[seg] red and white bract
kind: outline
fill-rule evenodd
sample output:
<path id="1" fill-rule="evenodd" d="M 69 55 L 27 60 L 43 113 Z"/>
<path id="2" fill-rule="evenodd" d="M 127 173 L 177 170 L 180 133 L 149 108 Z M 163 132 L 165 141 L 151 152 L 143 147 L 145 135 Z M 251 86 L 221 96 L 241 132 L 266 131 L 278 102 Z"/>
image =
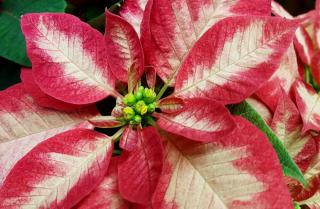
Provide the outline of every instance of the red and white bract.
<path id="1" fill-rule="evenodd" d="M 107 53 L 104 42 L 104 38 L 99 32 L 92 28 L 87 24 L 82 22 L 76 17 L 66 14 L 42 13 L 40 14 L 30 14 L 22 16 L 21 23 L 22 30 L 26 38 L 28 55 L 31 61 L 33 70 L 33 76 L 36 82 L 43 91 L 47 94 L 65 102 L 76 104 L 84 104 L 93 103 L 115 93 L 114 86 L 114 78 L 109 69 L 107 59 Z"/>
<path id="2" fill-rule="evenodd" d="M 143 18 L 144 10 L 148 1 L 149 0 L 126 0 L 122 6 L 120 12 L 119 12 L 122 17 L 133 26 L 138 35 L 140 35 L 140 26 Z"/>
<path id="3" fill-rule="evenodd" d="M 123 132 L 120 141 L 119 146 L 123 149 L 129 151 L 133 151 L 136 147 L 138 143 L 139 137 L 138 138 L 138 133 L 137 131 L 132 129 L 132 127 L 126 127 Z"/>
<path id="4" fill-rule="evenodd" d="M 0 171 L 0 186 L 7 175 L 15 164 L 18 161 L 39 143 L 57 134 L 78 127 L 89 128 L 93 127 L 85 121 L 90 118 L 95 116 L 97 112 L 95 108 L 88 108 L 70 113 L 64 113 L 43 108 L 35 104 L 35 103 L 31 96 L 27 94 L 23 88 L 21 83 L 0 92 Z"/>
<path id="5" fill-rule="evenodd" d="M 301 22 L 301 26 L 297 29 L 296 34 L 294 40 L 294 44 L 301 59 L 304 63 L 309 65 L 311 64 L 311 60 L 313 56 L 314 52 L 312 41 L 306 30 L 303 26 L 303 22 Z M 276 15 L 276 16 L 283 17 L 289 19 L 295 19 L 292 15 L 287 12 L 280 4 L 274 1 L 272 1 L 272 13 Z M 298 16 L 296 19 L 300 19 L 301 20 L 305 19 L 309 19 L 309 17 Z"/>
<path id="6" fill-rule="evenodd" d="M 101 115 L 94 117 L 89 119 L 89 121 L 94 127 L 105 128 L 110 128 L 119 127 L 123 125 L 123 123 L 116 118 L 112 116 L 99 116 Z"/>
<path id="7" fill-rule="evenodd" d="M 303 174 L 308 183 L 309 184 L 307 188 L 305 188 L 301 185 L 296 185 L 296 186 L 292 188 L 294 189 L 292 193 L 293 199 L 297 201 L 302 205 L 302 204 L 306 205 L 311 209 L 318 209 L 320 206 L 319 200 L 320 196 L 320 192 L 319 188 L 320 184 L 320 156 L 318 151 L 318 154 L 313 160 L 307 171 Z M 293 185 L 289 185 L 290 188 L 290 186 L 295 186 Z"/>
<path id="8" fill-rule="evenodd" d="M 123 198 L 135 203 L 138 203 L 144 205 L 149 205 L 151 202 L 152 195 L 155 189 L 159 179 L 161 172 L 163 160 L 163 155 L 162 140 L 160 136 L 157 132 L 155 128 L 151 127 L 147 127 L 138 132 L 138 143 L 139 143 L 135 149 L 129 152 L 123 151 L 118 167 L 119 189 L 120 193 Z"/>
<path id="9" fill-rule="evenodd" d="M 200 97 L 213 99 L 221 103 L 226 104 L 238 103 L 256 91 L 264 82 L 268 80 L 278 67 L 282 57 L 286 52 L 293 38 L 296 27 L 296 22 L 274 17 L 235 17 L 225 19 L 216 24 L 205 33 L 192 49 L 179 70 L 175 87 L 175 95 L 185 98 Z"/>
<path id="10" fill-rule="evenodd" d="M 68 112 L 73 111 L 82 107 L 84 106 L 78 105 L 77 105 L 64 102 L 48 95 L 42 91 L 38 85 L 35 82 L 32 74 L 33 74 L 31 69 L 21 69 L 21 74 L 20 76 L 23 83 L 24 89 L 30 94 L 37 104 L 41 106 L 41 107 L 45 107 L 54 109 Z"/>
<path id="11" fill-rule="evenodd" d="M 297 81 L 295 88 L 296 102 L 302 118 L 303 120 L 303 128 L 302 132 L 304 133 L 309 130 L 320 131 L 320 97 L 311 86 L 305 84 L 301 81 Z"/>
<path id="12" fill-rule="evenodd" d="M 290 195 L 282 177 L 281 167 L 274 151 L 264 134 L 248 122 L 241 118 L 234 118 L 239 126 L 232 136 L 226 137 L 216 143 L 202 143 L 190 141 L 180 137 L 168 136 L 165 145 L 165 162 L 162 174 L 160 180 L 153 198 L 153 208 L 162 209 L 172 208 L 176 209 L 185 208 L 192 209 L 196 208 L 207 209 L 246 209 L 251 208 L 260 209 L 281 208 L 292 209 L 293 207 Z"/>
<path id="13" fill-rule="evenodd" d="M 206 99 L 200 99 L 196 98 L 194 99 L 188 99 L 184 100 L 184 107 L 175 114 L 157 114 L 158 119 L 157 123 L 160 128 L 169 132 L 186 137 L 187 138 L 198 141 L 214 141 L 221 138 L 221 137 L 225 137 L 232 132 L 235 127 L 234 121 L 227 108 L 220 104 L 214 101 Z"/>
<path id="14" fill-rule="evenodd" d="M 146 80 L 149 87 L 149 88 L 154 89 L 156 84 L 156 79 L 157 75 L 155 69 L 152 67 L 146 67 L 145 70 Z"/>
<path id="15" fill-rule="evenodd" d="M 129 209 L 129 203 L 123 199 L 122 198 L 118 190 L 118 182 L 117 171 L 118 161 L 116 158 L 112 158 L 110 164 L 108 168 L 108 171 L 102 182 L 84 199 L 72 209 L 125 209 Z"/>
<path id="16" fill-rule="evenodd" d="M 273 14 L 280 17 L 284 17 L 288 19 L 293 19 L 293 16 L 286 11 L 280 4 L 273 0 L 272 0 L 271 5 L 271 9 Z"/>
<path id="17" fill-rule="evenodd" d="M 313 44 L 311 39 L 307 32 L 303 27 L 299 27 L 296 32 L 296 37 L 295 35 L 294 41 L 295 47 L 299 56 L 304 63 L 308 65 L 310 65 L 315 52 L 314 51 Z"/>
<path id="18" fill-rule="evenodd" d="M 133 64 L 139 73 L 139 77 L 143 74 L 144 68 L 143 50 L 138 36 L 134 29 L 130 24 L 120 17 L 107 11 L 106 12 L 106 28 L 105 32 L 106 46 L 108 53 L 108 60 L 110 68 L 115 76 L 120 80 L 124 82 L 128 82 L 128 71 Z"/>
<path id="19" fill-rule="evenodd" d="M 274 112 L 276 107 L 278 103 L 278 98 L 281 97 L 282 89 L 289 95 L 289 94 L 296 79 L 300 77 L 298 69 L 297 56 L 292 43 L 287 52 L 282 59 L 279 67 L 273 75 L 255 94 L 261 100 Z"/>
<path id="20" fill-rule="evenodd" d="M 70 208 L 93 190 L 102 180 L 107 170 L 112 153 L 112 140 L 107 136 L 91 130 L 82 129 L 78 129 L 62 133 L 51 138 L 41 143 L 34 148 L 17 163 L 7 176 L 0 190 L 0 207 L 5 208 L 57 208 Z"/>
<path id="21" fill-rule="evenodd" d="M 311 66 L 311 70 L 313 78 L 318 85 L 320 85 L 320 51 L 318 52 L 314 55 L 314 56 L 312 60 Z"/>
<path id="22" fill-rule="evenodd" d="M 167 98 L 162 99 L 158 102 L 157 107 L 162 111 L 160 112 L 167 113 L 177 113 L 181 110 L 183 109 L 184 104 L 184 100 L 176 97 L 165 97 Z"/>
<path id="23" fill-rule="evenodd" d="M 268 107 L 258 98 L 254 97 L 250 97 L 246 99 L 246 103 L 247 101 L 255 110 L 255 111 L 259 113 L 259 114 L 269 126 L 272 120 L 272 113 Z"/>
<path id="24" fill-rule="evenodd" d="M 153 45 L 154 47 L 150 50 L 146 50 L 146 55 L 149 59 L 150 65 L 154 66 L 158 74 L 166 82 L 170 81 L 173 85 L 175 79 L 171 80 L 172 76 L 177 72 L 185 57 L 198 39 L 212 26 L 220 20 L 227 17 L 241 15 L 265 15 L 269 16 L 271 12 L 270 0 L 237 0 L 231 1 L 227 0 L 217 1 L 207 0 L 203 1 L 195 0 L 174 0 L 170 1 L 164 0 L 158 0 L 153 2 L 150 18 L 150 29 L 151 34 L 144 34 L 142 29 L 142 37 L 146 35 L 151 36 L 144 45 Z"/>
<path id="25" fill-rule="evenodd" d="M 318 11 L 319 12 L 318 17 L 318 18 L 314 24 L 314 33 L 316 45 L 317 48 L 320 49 L 320 21 L 319 16 L 320 18 L 320 7 Z"/>
<path id="26" fill-rule="evenodd" d="M 270 126 L 278 137 L 284 144 L 288 151 L 290 155 L 295 161 L 303 172 L 308 168 L 312 160 L 316 155 L 318 151 L 317 149 L 317 145 L 314 139 L 310 134 L 306 135 L 302 135 L 301 131 L 302 127 L 302 120 L 299 112 L 297 108 L 284 91 L 281 91 L 279 95 L 278 102 L 271 125 Z"/>

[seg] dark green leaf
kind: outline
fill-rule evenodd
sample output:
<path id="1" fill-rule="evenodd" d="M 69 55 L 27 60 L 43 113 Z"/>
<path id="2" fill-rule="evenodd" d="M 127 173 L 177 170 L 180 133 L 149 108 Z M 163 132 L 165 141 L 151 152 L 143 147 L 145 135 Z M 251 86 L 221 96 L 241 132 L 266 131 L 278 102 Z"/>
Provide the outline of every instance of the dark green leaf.
<path id="1" fill-rule="evenodd" d="M 66 5 L 65 0 L 6 0 L 1 4 L 0 19 L 0 56 L 25 66 L 31 66 L 30 62 L 26 54 L 26 47 L 25 40 L 20 28 L 20 19 L 21 15 L 28 13 L 45 12 L 64 12 Z"/>
<path id="2" fill-rule="evenodd" d="M 236 115 L 240 115 L 248 120 L 261 130 L 261 131 L 265 133 L 276 152 L 282 166 L 283 171 L 285 175 L 293 178 L 304 184 L 306 186 L 307 184 L 300 170 L 294 161 L 290 156 L 284 145 L 280 140 L 274 133 L 271 128 L 267 125 L 263 119 L 251 105 L 245 101 L 237 105 L 233 105 L 231 108 L 231 112 Z"/>

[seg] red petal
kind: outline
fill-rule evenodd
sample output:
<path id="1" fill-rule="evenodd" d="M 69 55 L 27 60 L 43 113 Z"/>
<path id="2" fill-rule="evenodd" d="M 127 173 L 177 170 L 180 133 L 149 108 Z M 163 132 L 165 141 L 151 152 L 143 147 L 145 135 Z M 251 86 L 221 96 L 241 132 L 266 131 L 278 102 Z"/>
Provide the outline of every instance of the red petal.
<path id="1" fill-rule="evenodd" d="M 294 39 L 294 44 L 300 59 L 306 64 L 309 65 L 311 64 L 311 60 L 314 54 L 314 50 L 311 38 L 303 27 L 299 27 L 296 32 L 296 35 Z"/>
<path id="2" fill-rule="evenodd" d="M 174 83 L 174 78 L 172 81 L 171 78 L 179 68 L 182 62 L 196 41 L 212 26 L 220 20 L 226 17 L 241 15 L 270 15 L 271 11 L 270 0 L 246 0 L 218 1 L 206 0 L 202 1 L 196 0 L 156 0 L 153 4 L 151 13 L 150 26 L 152 37 L 148 39 L 145 45 L 153 46 L 154 47 L 145 51 L 149 62 L 148 64 L 154 67 L 161 78 L 166 82 Z M 141 36 L 145 36 L 143 29 Z"/>
<path id="3" fill-rule="evenodd" d="M 77 129 L 57 135 L 39 144 L 26 155 L 18 162 L 7 176 L 0 190 L 0 207 L 20 208 L 23 207 L 46 208 L 70 208 L 93 190 L 102 180 L 107 170 L 112 153 L 113 148 L 111 139 L 107 136 L 91 130 L 81 129 Z"/>
<path id="4" fill-rule="evenodd" d="M 272 0 L 271 5 L 271 9 L 273 14 L 277 16 L 282 17 L 289 19 L 293 19 L 293 16 L 287 11 L 278 3 L 274 0 Z"/>
<path id="5" fill-rule="evenodd" d="M 297 81 L 295 86 L 296 102 L 302 118 L 303 120 L 303 128 L 302 133 L 304 133 L 309 130 L 320 131 L 320 97 L 311 86 L 305 84 L 301 81 Z"/>
<path id="6" fill-rule="evenodd" d="M 136 147 L 138 143 L 139 138 L 138 136 L 138 132 L 134 130 L 130 127 L 126 127 L 122 134 L 120 141 L 120 142 L 119 146 L 123 149 L 129 151 L 133 151 Z"/>
<path id="7" fill-rule="evenodd" d="M 40 107 L 41 106 L 36 105 L 31 96 L 28 95 L 23 88 L 22 84 L 18 84 L 4 91 L 0 91 L 0 162 L 0 186 L 4 179 L 16 162 L 17 162 L 33 148 L 44 140 L 57 134 L 65 131 L 79 127 L 86 128 L 92 128 L 92 125 L 86 122 L 89 118 L 94 117 L 97 113 L 96 109 L 89 108 L 73 112 L 74 113 L 64 113 Z"/>
<path id="8" fill-rule="evenodd" d="M 108 51 L 108 58 L 110 65 L 110 67 L 116 77 L 120 80 L 124 82 L 128 82 L 128 72 L 131 66 L 135 65 L 134 66 L 137 70 L 139 75 L 136 81 L 143 74 L 144 68 L 144 64 L 142 47 L 138 36 L 134 29 L 130 24 L 120 17 L 107 11 L 106 12 L 106 27 L 105 34 L 106 44 Z"/>
<path id="9" fill-rule="evenodd" d="M 157 184 L 159 177 L 161 173 L 162 165 L 163 153 L 160 135 L 157 132 L 153 127 L 148 127 L 141 130 L 139 137 L 139 146 L 131 152 L 124 151 L 121 157 L 118 170 L 119 180 L 119 190 L 122 196 L 129 201 L 146 205 L 150 203 L 152 195 Z"/>
<path id="10" fill-rule="evenodd" d="M 272 120 L 273 114 L 270 110 L 262 101 L 257 98 L 253 97 L 250 97 L 245 100 L 250 104 L 250 105 L 254 107 L 254 108 L 260 115 L 268 125 L 270 125 Z"/>
<path id="11" fill-rule="evenodd" d="M 314 80 L 315 80 L 318 85 L 320 85 L 320 51 L 317 53 L 316 53 L 312 59 L 311 68 L 312 75 Z"/>
<path id="12" fill-rule="evenodd" d="M 248 122 L 241 118 L 235 118 L 239 127 L 230 137 L 226 137 L 215 143 L 203 143 L 190 141 L 181 137 L 173 136 L 169 136 L 165 144 L 165 159 L 163 171 L 153 199 L 153 208 L 162 209 L 172 208 L 177 209 L 183 208 L 238 209 L 258 208 L 263 209 L 279 208 L 293 209 L 292 201 L 289 193 L 284 181 L 281 167 L 276 154 L 264 134 Z"/>
<path id="13" fill-rule="evenodd" d="M 176 114 L 158 114 L 159 118 L 157 122 L 160 128 L 169 132 L 176 134 L 198 141 L 215 141 L 230 134 L 235 128 L 235 124 L 227 108 L 220 104 L 214 101 L 205 99 L 188 99 L 184 101 L 185 103 L 184 108 Z"/>
<path id="14" fill-rule="evenodd" d="M 133 26 L 137 34 L 140 34 L 140 26 L 143 18 L 144 10 L 148 1 L 149 0 L 125 0 L 123 4 L 119 13 L 123 18 Z"/>
<path id="15" fill-rule="evenodd" d="M 320 49 L 320 19 L 319 21 L 320 13 L 320 7 L 318 10 L 319 13 L 317 14 L 319 15 L 318 18 L 314 24 L 314 34 L 317 48 Z"/>
<path id="16" fill-rule="evenodd" d="M 156 84 L 156 75 L 157 77 L 155 69 L 152 67 L 146 67 L 145 73 L 146 75 L 146 80 L 149 87 L 149 88 L 154 89 Z"/>
<path id="17" fill-rule="evenodd" d="M 278 98 L 281 97 L 281 93 L 282 89 L 289 95 L 289 94 L 294 82 L 299 78 L 300 78 L 298 69 L 297 56 L 294 49 L 293 44 L 292 44 L 283 58 L 278 69 L 268 81 L 255 93 L 258 97 L 261 100 L 274 112 L 278 102 Z"/>
<path id="18" fill-rule="evenodd" d="M 89 122 L 96 127 L 103 128 L 110 128 L 119 127 L 123 125 L 123 123 L 115 118 L 116 117 L 110 116 L 97 116 L 90 119 Z"/>
<path id="19" fill-rule="evenodd" d="M 30 69 L 21 69 L 21 74 L 20 76 L 23 83 L 23 85 L 25 89 L 33 98 L 37 104 L 43 107 L 45 107 L 68 112 L 74 111 L 80 108 L 84 106 L 72 104 L 61 101 L 50 96 L 43 92 L 35 82 L 32 74 L 32 70 Z"/>
<path id="20" fill-rule="evenodd" d="M 111 94 L 116 94 L 114 88 L 114 80 L 113 76 L 108 68 L 107 56 L 107 52 L 105 48 L 103 36 L 87 24 L 82 22 L 76 17 L 66 14 L 43 13 L 39 14 L 29 14 L 22 16 L 21 23 L 22 30 L 26 38 L 28 55 L 32 63 L 34 79 L 41 89 L 47 94 L 65 102 L 76 104 L 87 104 L 95 102 L 104 98 Z"/>
<path id="21" fill-rule="evenodd" d="M 183 109 L 184 103 L 183 99 L 182 99 L 175 97 L 166 97 L 158 102 L 157 107 L 160 108 L 161 112 L 166 113 L 177 113 L 181 111 Z"/>
<path id="22" fill-rule="evenodd" d="M 225 104 L 238 103 L 256 91 L 264 82 L 268 80 L 278 67 L 282 56 L 287 50 L 292 40 L 296 27 L 297 23 L 280 18 L 268 17 L 238 17 L 224 19 L 212 27 L 195 45 L 182 65 L 177 78 L 175 90 L 175 95 L 185 98 L 200 97 L 213 99 Z M 253 36 L 255 41 L 252 41 Z"/>
<path id="23" fill-rule="evenodd" d="M 102 182 L 84 199 L 72 209 L 125 209 L 129 209 L 129 203 L 126 201 L 122 199 L 118 190 L 118 180 L 117 171 L 118 161 L 116 158 L 112 158 L 110 164 L 108 168 L 108 171 Z"/>
<path id="24" fill-rule="evenodd" d="M 312 159 L 316 156 L 317 152 L 317 146 L 314 139 L 310 134 L 303 136 L 301 132 L 302 126 L 302 120 L 299 111 L 295 105 L 286 94 L 283 90 L 281 90 L 278 99 L 278 104 L 275 111 L 271 126 L 270 126 L 278 137 L 284 144 L 288 151 L 290 155 L 295 161 L 303 172 L 308 168 L 310 164 Z"/>

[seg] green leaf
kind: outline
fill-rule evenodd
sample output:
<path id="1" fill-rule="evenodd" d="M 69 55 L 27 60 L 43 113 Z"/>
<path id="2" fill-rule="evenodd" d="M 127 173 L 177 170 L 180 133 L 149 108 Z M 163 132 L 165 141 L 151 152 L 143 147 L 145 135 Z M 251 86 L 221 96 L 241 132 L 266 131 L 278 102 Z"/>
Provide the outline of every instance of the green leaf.
<path id="1" fill-rule="evenodd" d="M 4 0 L 1 6 L 0 13 L 0 56 L 22 65 L 25 66 L 32 66 L 26 54 L 26 45 L 25 40 L 20 28 L 20 19 L 21 15 L 28 13 L 45 12 L 64 12 L 67 3 L 63 0 Z"/>
<path id="2" fill-rule="evenodd" d="M 290 156 L 284 145 L 271 129 L 265 122 L 263 119 L 257 112 L 248 102 L 245 101 L 237 105 L 232 105 L 231 107 L 231 111 L 233 114 L 242 116 L 248 120 L 261 130 L 261 131 L 265 133 L 276 152 L 280 161 L 282 168 L 283 171 L 286 176 L 291 177 L 297 180 L 306 186 L 307 186 L 307 183 L 303 176 L 303 175 L 298 167 L 294 161 Z"/>

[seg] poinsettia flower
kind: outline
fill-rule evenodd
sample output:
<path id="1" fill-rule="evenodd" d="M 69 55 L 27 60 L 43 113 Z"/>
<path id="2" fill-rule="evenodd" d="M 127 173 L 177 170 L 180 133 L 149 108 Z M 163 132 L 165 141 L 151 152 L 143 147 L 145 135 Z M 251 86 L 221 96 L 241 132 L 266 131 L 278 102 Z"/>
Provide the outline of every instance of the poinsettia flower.
<path id="1" fill-rule="evenodd" d="M 264 135 L 243 119 L 232 117 L 225 105 L 240 102 L 253 93 L 274 73 L 292 40 L 297 23 L 280 18 L 259 16 L 270 12 L 268 1 L 262 2 L 232 1 L 202 4 L 179 1 L 161 1 L 148 1 L 141 25 L 142 46 L 138 35 L 130 24 L 118 16 L 106 12 L 106 30 L 104 38 L 100 33 L 71 15 L 46 13 L 40 14 L 29 14 L 22 17 L 22 30 L 26 38 L 28 54 L 32 64 L 32 71 L 23 71 L 22 78 L 25 88 L 37 103 L 43 106 L 63 110 L 78 109 L 98 102 L 109 96 L 114 96 L 118 102 L 111 115 L 87 118 L 94 126 L 105 128 L 118 127 L 118 131 L 111 137 L 89 129 L 73 129 L 45 139 L 23 155 L 6 176 L 0 191 L 0 206 L 8 206 L 14 201 L 22 205 L 33 204 L 37 207 L 52 207 L 69 208 L 77 203 L 98 186 L 105 176 L 114 144 L 118 141 L 122 151 L 118 164 L 117 180 L 121 197 L 136 204 L 136 208 L 152 206 L 157 208 L 172 204 L 181 209 L 187 202 L 177 196 L 173 195 L 174 191 L 185 191 L 175 181 L 191 180 L 187 173 L 191 168 L 196 177 L 194 181 L 202 183 L 205 193 L 200 192 L 197 197 L 203 199 L 210 195 L 214 208 L 228 208 L 244 206 L 267 208 L 293 208 L 289 194 L 283 182 L 280 165 L 271 146 Z M 153 86 L 156 71 L 166 83 L 158 93 Z M 178 136 L 180 143 L 193 143 L 197 146 L 180 147 L 173 145 L 169 132 Z M 170 17 L 177 14 L 178 20 L 163 28 L 163 12 Z M 144 86 L 141 77 L 145 69 L 145 62 L 152 65 L 146 77 L 149 87 Z M 128 84 L 127 91 L 119 91 L 115 88 L 117 80 Z M 190 21 L 180 29 L 179 23 L 186 13 Z M 177 179 L 172 178 L 174 173 L 172 169 L 175 162 L 179 162 Z M 198 152 L 197 145 L 203 149 L 199 161 L 191 155 Z M 176 48 L 168 45 L 172 41 L 179 46 L 175 57 L 170 57 Z M 159 68 L 163 62 L 173 64 L 173 69 Z M 174 84 L 174 92 L 166 98 L 168 86 Z M 271 198 L 275 191 L 281 191 L 282 197 L 278 199 Z M 25 168 L 37 174 L 33 180 L 31 173 L 22 173 Z M 224 155 L 216 157 L 223 152 L 229 161 L 224 163 Z M 24 184 L 12 184 L 21 178 Z M 216 170 L 215 164 L 221 164 L 221 171 Z M 205 8 L 219 8 L 212 13 Z M 247 11 L 249 16 L 235 16 Z M 210 165 L 210 158 L 217 159 Z M 214 176 L 206 175 L 215 170 Z M 179 37 L 173 40 L 175 31 Z M 217 182 L 210 181 L 217 176 Z M 253 6 L 258 2 L 262 7 Z M 197 28 L 186 27 L 194 24 Z M 179 168 L 189 168 L 180 172 Z M 22 195 L 26 198 L 14 199 Z M 196 203 L 195 195 L 191 202 Z M 192 14 L 186 9 L 190 6 Z M 262 151 L 267 154 L 258 156 Z M 46 189 L 56 191 L 50 193 Z M 206 25 L 205 20 L 211 24 Z"/>

